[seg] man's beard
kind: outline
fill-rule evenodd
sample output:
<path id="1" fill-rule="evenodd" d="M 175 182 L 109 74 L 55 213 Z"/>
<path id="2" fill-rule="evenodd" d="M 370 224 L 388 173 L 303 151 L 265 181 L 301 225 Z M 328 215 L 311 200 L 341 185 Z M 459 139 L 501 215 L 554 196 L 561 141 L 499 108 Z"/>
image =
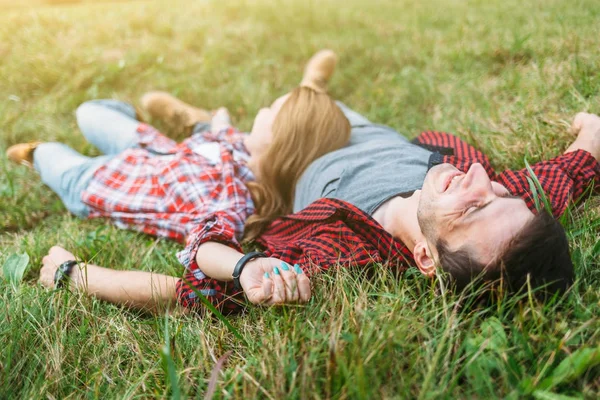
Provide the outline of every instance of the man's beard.
<path id="1" fill-rule="evenodd" d="M 431 212 L 427 213 L 428 209 L 431 209 L 431 202 L 421 196 L 418 206 L 417 211 L 417 220 L 420 228 L 422 232 L 426 239 L 431 240 L 435 243 L 435 221 L 433 217 L 433 213 Z"/>

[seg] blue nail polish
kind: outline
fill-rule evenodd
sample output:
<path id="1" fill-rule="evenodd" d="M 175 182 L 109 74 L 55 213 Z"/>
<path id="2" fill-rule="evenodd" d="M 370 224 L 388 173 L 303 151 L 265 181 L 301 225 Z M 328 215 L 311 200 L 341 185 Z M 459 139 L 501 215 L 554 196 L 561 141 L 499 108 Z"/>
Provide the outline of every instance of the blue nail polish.
<path id="1" fill-rule="evenodd" d="M 300 268 L 298 264 L 295 264 L 294 267 L 295 272 L 298 274 L 302 274 L 303 272 L 301 268 Z"/>
<path id="2" fill-rule="evenodd" d="M 280 272 L 278 267 L 274 267 L 273 270 L 273 271 L 276 275 L 280 275 Z"/>
<path id="3" fill-rule="evenodd" d="M 289 266 L 284 262 L 281 263 L 281 268 L 285 271 L 289 271 Z"/>
<path id="4" fill-rule="evenodd" d="M 268 272 L 265 272 L 264 277 L 268 279 L 269 277 L 269 276 Z"/>

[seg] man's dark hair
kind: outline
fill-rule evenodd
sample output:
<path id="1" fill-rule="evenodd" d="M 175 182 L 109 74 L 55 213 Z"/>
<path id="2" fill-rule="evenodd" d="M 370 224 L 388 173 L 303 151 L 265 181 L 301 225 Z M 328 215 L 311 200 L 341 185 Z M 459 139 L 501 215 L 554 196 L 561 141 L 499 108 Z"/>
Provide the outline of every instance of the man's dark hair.
<path id="1" fill-rule="evenodd" d="M 544 299 L 554 294 L 564 292 L 574 281 L 574 271 L 569 252 L 569 244 L 563 227 L 547 211 L 541 211 L 529 222 L 522 229 L 510 242 L 506 249 L 497 260 L 488 265 L 483 264 L 472 258 L 471 253 L 465 245 L 457 251 L 451 252 L 443 240 L 438 241 L 437 248 L 442 269 L 450 275 L 450 279 L 458 291 L 462 291 L 468 287 L 477 287 L 483 284 L 496 288 L 501 287 L 506 294 L 513 294 L 527 289 L 528 285 L 533 289 L 541 288 L 535 291 L 536 297 Z M 480 285 L 471 285 L 475 279 Z"/>

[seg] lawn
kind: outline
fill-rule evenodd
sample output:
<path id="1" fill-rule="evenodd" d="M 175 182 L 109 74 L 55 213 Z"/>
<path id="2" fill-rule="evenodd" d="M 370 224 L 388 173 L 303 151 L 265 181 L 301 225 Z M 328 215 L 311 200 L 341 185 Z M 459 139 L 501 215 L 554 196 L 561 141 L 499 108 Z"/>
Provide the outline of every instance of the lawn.
<path id="1" fill-rule="evenodd" d="M 228 107 L 237 126 L 249 130 L 255 111 L 298 84 L 305 61 L 319 48 L 333 48 L 340 56 L 339 68 L 331 84 L 331 94 L 374 121 L 392 126 L 411 138 L 427 128 L 454 132 L 488 153 L 498 169 L 519 167 L 561 153 L 573 139 L 567 129 L 576 111 L 600 112 L 600 5 L 597 0 L 330 0 L 270 0 L 84 2 L 52 5 L 36 0 L 0 1 L 0 11 L 0 267 L 14 254 L 28 254 L 30 262 L 22 284 L 0 281 L 0 398 L 152 398 L 213 396 L 217 398 L 534 398 L 539 399 L 598 398 L 600 394 L 600 206 L 597 198 L 569 211 L 564 219 L 579 280 L 567 296 L 550 305 L 507 301 L 491 309 L 460 309 L 455 295 L 436 295 L 436 285 L 410 271 L 399 280 L 375 266 L 368 277 L 361 271 L 345 270 L 314 278 L 314 297 L 307 306 L 266 309 L 250 307 L 244 315 L 230 319 L 232 329 L 216 318 L 172 315 L 142 315 L 66 291 L 47 291 L 36 283 L 41 260 L 51 246 L 57 243 L 102 266 L 182 274 L 174 255 L 181 245 L 114 228 L 101 221 L 80 221 L 67 212 L 59 200 L 29 169 L 9 164 L 3 153 L 10 144 L 38 139 L 64 142 L 90 156 L 99 152 L 84 141 L 75 124 L 74 109 L 86 99 L 113 98 L 134 102 L 147 90 L 163 89 L 204 108 Z M 183 136 L 158 123 L 169 135 Z"/>

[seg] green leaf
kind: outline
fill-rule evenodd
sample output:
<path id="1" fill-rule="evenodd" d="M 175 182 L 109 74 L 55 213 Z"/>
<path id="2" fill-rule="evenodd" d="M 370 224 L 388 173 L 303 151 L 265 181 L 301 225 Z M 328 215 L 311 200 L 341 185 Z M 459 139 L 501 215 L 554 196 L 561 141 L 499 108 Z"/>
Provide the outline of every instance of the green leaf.
<path id="1" fill-rule="evenodd" d="M 547 391 L 539 390 L 537 390 L 533 392 L 533 396 L 535 399 L 542 400 L 578 400 L 582 398 L 583 397 L 575 397 L 564 395 L 559 394 Z"/>
<path id="2" fill-rule="evenodd" d="M 582 348 L 577 350 L 565 359 L 554 369 L 549 377 L 543 380 L 538 387 L 541 389 L 551 389 L 563 383 L 567 383 L 579 377 L 587 371 L 588 369 L 600 364 L 600 346 L 594 349 L 588 348 Z"/>
<path id="3" fill-rule="evenodd" d="M 504 350 L 508 347 L 508 342 L 504 328 L 501 322 L 496 317 L 491 317 L 482 323 L 481 330 L 483 336 L 489 339 L 489 343 L 488 348 L 495 351 L 499 353 Z"/>
<path id="4" fill-rule="evenodd" d="M 3 276 L 15 286 L 16 286 L 21 282 L 24 275 L 26 269 L 29 264 L 29 257 L 27 253 L 19 254 L 14 253 L 5 262 L 3 266 Z"/>
<path id="5" fill-rule="evenodd" d="M 481 350 L 495 351 L 493 352 L 500 353 L 508 347 L 508 341 L 502 324 L 496 317 L 490 317 L 481 324 L 480 333 L 473 335 L 467 339 L 466 345 L 469 352 L 477 353 Z M 482 349 L 480 348 L 486 346 Z"/>

